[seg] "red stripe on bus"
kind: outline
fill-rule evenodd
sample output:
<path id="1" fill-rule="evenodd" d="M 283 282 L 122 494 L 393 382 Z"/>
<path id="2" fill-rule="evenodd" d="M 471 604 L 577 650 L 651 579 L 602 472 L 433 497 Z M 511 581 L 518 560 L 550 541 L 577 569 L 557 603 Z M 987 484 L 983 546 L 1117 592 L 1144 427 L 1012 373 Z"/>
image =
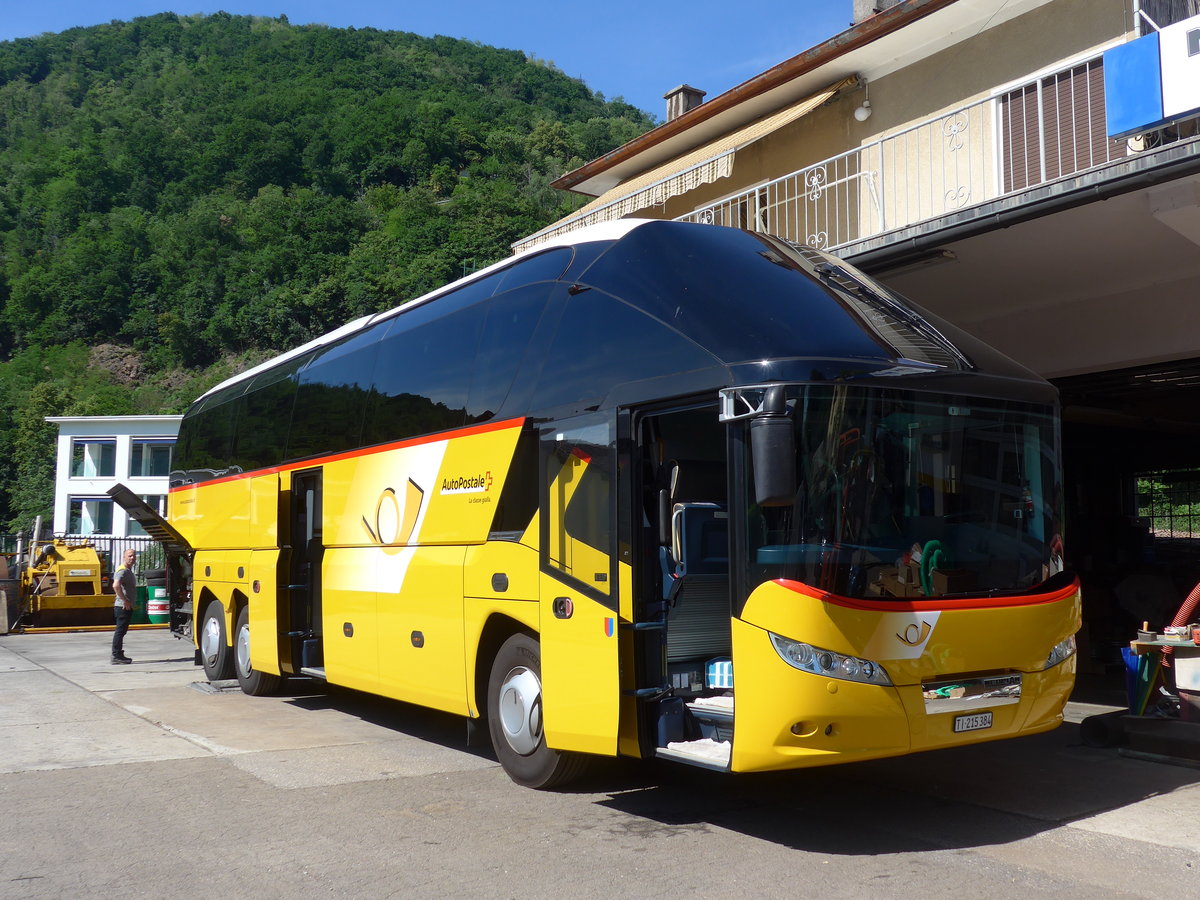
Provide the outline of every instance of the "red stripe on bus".
<path id="1" fill-rule="evenodd" d="M 514 428 L 523 426 L 525 417 L 494 423 L 488 423 L 451 431 L 348 451 L 327 456 L 308 459 L 273 467 L 267 467 L 237 474 L 169 488 L 170 493 L 204 485 L 219 484 L 269 474 L 275 474 L 358 457 L 362 457 L 397 449 Z"/>
<path id="2" fill-rule="evenodd" d="M 925 600 L 871 600 L 863 598 L 851 598 L 829 593 L 797 581 L 785 579 L 774 579 L 775 583 L 789 590 L 826 603 L 850 609 L 876 611 L 901 611 L 910 612 L 946 610 L 1000 608 L 1038 605 L 1058 602 L 1067 599 L 1079 591 L 1079 582 L 1077 577 L 1070 586 L 1050 593 L 1014 596 L 956 598 L 933 598 Z"/>

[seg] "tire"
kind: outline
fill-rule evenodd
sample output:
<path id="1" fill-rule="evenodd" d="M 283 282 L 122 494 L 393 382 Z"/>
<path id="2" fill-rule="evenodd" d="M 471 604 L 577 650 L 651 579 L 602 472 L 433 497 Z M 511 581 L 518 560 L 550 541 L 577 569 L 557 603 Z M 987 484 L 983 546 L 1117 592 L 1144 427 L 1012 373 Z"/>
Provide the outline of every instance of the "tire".
<path id="1" fill-rule="evenodd" d="M 255 670 L 250 663 L 250 635 L 248 607 L 243 607 L 239 614 L 235 634 L 233 653 L 235 673 L 243 692 L 252 696 L 264 696 L 274 693 L 279 689 L 281 682 L 280 676 Z"/>
<path id="2" fill-rule="evenodd" d="M 203 667 L 210 682 L 230 679 L 234 676 L 233 655 L 228 645 L 223 607 L 219 601 L 213 600 L 206 608 L 198 636 Z"/>
<path id="3" fill-rule="evenodd" d="M 527 787 L 545 789 L 562 785 L 580 776 L 587 767 L 584 755 L 550 749 L 546 745 L 542 722 L 540 647 L 535 638 L 518 632 L 504 642 L 493 661 L 488 686 L 488 724 L 493 747 L 500 764 L 514 782 Z"/>

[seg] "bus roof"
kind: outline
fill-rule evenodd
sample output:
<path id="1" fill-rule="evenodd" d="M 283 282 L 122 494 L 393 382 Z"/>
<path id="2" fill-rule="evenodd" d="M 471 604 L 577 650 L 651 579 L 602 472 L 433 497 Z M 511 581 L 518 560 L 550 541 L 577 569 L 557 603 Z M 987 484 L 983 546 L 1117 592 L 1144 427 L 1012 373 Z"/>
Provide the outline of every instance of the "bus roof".
<path id="1" fill-rule="evenodd" d="M 566 280 L 581 300 L 571 306 L 574 324 L 565 327 L 568 344 L 576 336 L 561 364 L 577 371 L 583 358 L 593 358 L 593 381 L 614 385 L 705 371 L 712 375 L 690 379 L 694 389 L 737 384 L 904 375 L 913 386 L 917 377 L 967 375 L 984 391 L 983 374 L 1026 383 L 1021 393 L 1046 383 L 1032 372 L 953 325 L 926 312 L 863 273 L 820 250 L 742 229 L 662 220 L 621 219 L 580 229 L 490 266 L 394 308 L 358 319 L 222 382 L 198 398 L 192 409 L 224 394 L 237 397 L 240 385 L 271 384 L 271 372 L 305 366 L 325 350 L 399 320 L 439 299 L 447 300 L 446 315 L 489 294 L 488 281 L 500 295 L 524 284 Z M 606 336 L 620 318 L 632 344 L 600 350 L 592 335 Z M 571 259 L 558 268 L 554 253 L 573 247 Z M 612 301 L 611 314 L 593 322 L 587 317 Z M 569 399 L 557 388 L 548 393 L 565 405 Z M 661 336 L 660 343 L 647 343 L 649 331 Z M 639 353 L 636 376 L 628 360 Z M 635 311 L 631 320 L 620 309 Z"/>
<path id="2" fill-rule="evenodd" d="M 596 224 L 571 232 L 562 234 L 445 285 L 391 309 L 362 317 L 231 377 L 211 388 L 197 399 L 202 399 L 312 350 L 335 342 L 372 324 L 435 299 L 510 266 L 527 256 L 564 246 L 574 246 L 582 243 L 617 240 L 638 227 L 657 220 L 626 218 Z"/>

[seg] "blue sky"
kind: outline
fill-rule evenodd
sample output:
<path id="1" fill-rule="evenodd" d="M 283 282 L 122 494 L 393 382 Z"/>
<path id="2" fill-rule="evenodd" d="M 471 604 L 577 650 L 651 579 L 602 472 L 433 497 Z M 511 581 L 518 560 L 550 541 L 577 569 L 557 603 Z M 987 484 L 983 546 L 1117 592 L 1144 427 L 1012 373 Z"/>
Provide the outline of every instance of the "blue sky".
<path id="1" fill-rule="evenodd" d="M 541 0 L 420 0 L 228 0 L 221 2 L 155 0 L 0 0 L 0 41 L 171 10 L 181 14 L 216 12 L 277 16 L 285 13 L 293 24 L 312 23 L 409 31 L 424 35 L 443 34 L 525 52 L 554 63 L 568 75 L 578 77 L 610 99 L 619 97 L 662 118 L 665 106 L 661 94 L 685 81 L 708 92 L 708 99 L 849 27 L 852 0 L 691 0 L 674 4 L 649 0 L 611 0 L 588 3 Z"/>

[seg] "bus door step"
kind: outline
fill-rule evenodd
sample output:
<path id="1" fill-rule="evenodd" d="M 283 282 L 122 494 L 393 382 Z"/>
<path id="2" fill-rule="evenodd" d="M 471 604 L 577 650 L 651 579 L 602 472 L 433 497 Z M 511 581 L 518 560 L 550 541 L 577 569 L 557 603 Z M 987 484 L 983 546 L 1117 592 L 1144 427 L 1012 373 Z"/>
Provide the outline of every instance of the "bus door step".
<path id="1" fill-rule="evenodd" d="M 704 738 L 699 740 L 676 743 L 672 743 L 665 747 L 656 748 L 656 758 L 671 760 L 716 771 L 725 772 L 729 771 L 731 748 L 731 743 Z"/>
<path id="2" fill-rule="evenodd" d="M 701 737 L 721 742 L 731 742 L 733 737 L 734 720 L 733 697 L 715 697 L 713 698 L 699 698 L 687 703 L 687 708 L 694 722 L 699 728 Z"/>
<path id="3" fill-rule="evenodd" d="M 326 680 L 326 671 L 324 667 L 301 667 L 301 674 L 316 678 L 323 680 Z"/>

